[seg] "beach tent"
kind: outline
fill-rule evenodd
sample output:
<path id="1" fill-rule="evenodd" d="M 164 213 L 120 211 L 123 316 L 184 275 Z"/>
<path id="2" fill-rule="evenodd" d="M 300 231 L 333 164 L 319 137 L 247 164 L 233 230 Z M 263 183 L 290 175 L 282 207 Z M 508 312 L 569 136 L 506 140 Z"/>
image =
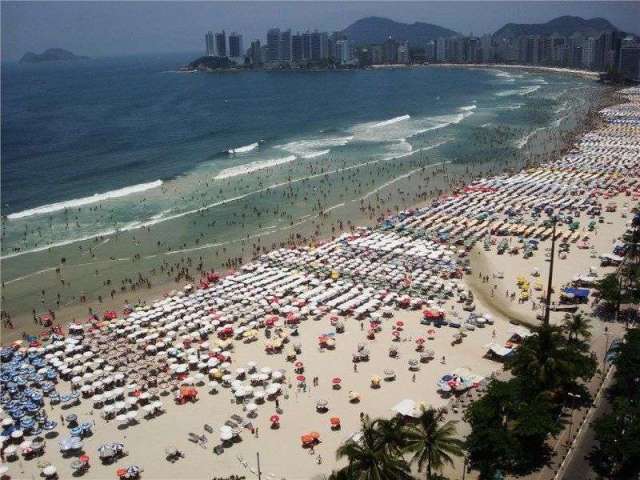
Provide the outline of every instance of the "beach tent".
<path id="1" fill-rule="evenodd" d="M 414 418 L 418 418 L 419 414 L 417 410 L 415 401 L 408 399 L 404 399 L 392 407 L 391 410 L 396 413 L 404 416 L 408 416 Z"/>
<path id="2" fill-rule="evenodd" d="M 513 351 L 513 349 L 505 347 L 496 343 L 491 343 L 484 346 L 490 353 L 495 355 L 501 358 L 504 358 L 510 355 Z"/>

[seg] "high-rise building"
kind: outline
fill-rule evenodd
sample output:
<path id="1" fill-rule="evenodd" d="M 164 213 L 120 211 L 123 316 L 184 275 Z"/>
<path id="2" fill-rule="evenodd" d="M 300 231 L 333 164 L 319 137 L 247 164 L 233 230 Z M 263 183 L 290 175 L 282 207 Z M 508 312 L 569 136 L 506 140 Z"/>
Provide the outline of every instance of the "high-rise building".
<path id="1" fill-rule="evenodd" d="M 389 64 L 398 64 L 398 51 L 399 43 L 389 36 L 385 41 L 383 45 L 384 57 L 384 63 Z"/>
<path id="2" fill-rule="evenodd" d="M 303 50 L 303 35 L 298 33 L 291 36 L 291 57 L 292 61 L 298 63 L 304 61 Z"/>
<path id="3" fill-rule="evenodd" d="M 435 62 L 436 60 L 436 42 L 434 41 L 428 41 L 425 47 L 425 62 L 430 63 Z"/>
<path id="4" fill-rule="evenodd" d="M 278 60 L 282 62 L 291 62 L 291 53 L 292 41 L 291 30 L 280 31 L 280 39 L 279 56 Z"/>
<path id="5" fill-rule="evenodd" d="M 215 34 L 215 38 L 216 52 L 217 56 L 222 57 L 227 57 L 226 38 L 226 34 L 224 30 L 221 32 Z"/>
<path id="6" fill-rule="evenodd" d="M 632 38 L 622 40 L 620 51 L 618 70 L 623 76 L 627 80 L 640 81 L 640 44 L 634 42 Z"/>
<path id="7" fill-rule="evenodd" d="M 587 69 L 592 69 L 595 64 L 596 40 L 590 36 L 589 38 L 585 39 L 582 46 L 582 57 L 581 62 L 583 67 Z"/>
<path id="8" fill-rule="evenodd" d="M 436 61 L 439 62 L 445 62 L 447 61 L 446 52 L 446 39 L 441 37 L 436 40 Z"/>
<path id="9" fill-rule="evenodd" d="M 335 40 L 335 59 L 338 63 L 343 65 L 348 64 L 351 60 L 351 56 L 349 42 L 348 40 L 341 40 Z"/>
<path id="10" fill-rule="evenodd" d="M 268 62 L 275 62 L 279 61 L 280 57 L 280 30 L 277 28 L 273 28 L 267 31 L 267 56 L 265 60 Z"/>
<path id="11" fill-rule="evenodd" d="M 408 42 L 405 41 L 398 46 L 397 51 L 397 63 L 402 64 L 410 64 L 409 47 Z"/>
<path id="12" fill-rule="evenodd" d="M 312 56 L 312 32 L 307 31 L 302 34 L 302 58 L 306 60 L 311 60 Z"/>
<path id="13" fill-rule="evenodd" d="M 490 62 L 494 60 L 494 55 L 492 41 L 492 35 L 487 34 L 480 37 L 481 58 L 481 62 L 485 64 Z"/>
<path id="14" fill-rule="evenodd" d="M 249 51 L 249 60 L 252 65 L 259 65 L 263 64 L 262 49 L 260 40 L 253 40 L 251 44 Z"/>
<path id="15" fill-rule="evenodd" d="M 317 61 L 326 59 L 329 57 L 328 40 L 328 36 L 327 32 L 322 32 L 314 31 L 311 35 L 311 60 Z"/>
<path id="16" fill-rule="evenodd" d="M 233 32 L 228 36 L 229 42 L 229 57 L 236 58 L 242 57 L 243 55 L 242 35 L 237 33 Z"/>
<path id="17" fill-rule="evenodd" d="M 211 31 L 207 32 L 205 36 L 206 54 L 208 56 L 215 56 L 214 37 L 213 33 Z"/>
<path id="18" fill-rule="evenodd" d="M 372 45 L 371 48 L 371 64 L 376 65 L 384 63 L 384 50 L 383 45 Z"/>

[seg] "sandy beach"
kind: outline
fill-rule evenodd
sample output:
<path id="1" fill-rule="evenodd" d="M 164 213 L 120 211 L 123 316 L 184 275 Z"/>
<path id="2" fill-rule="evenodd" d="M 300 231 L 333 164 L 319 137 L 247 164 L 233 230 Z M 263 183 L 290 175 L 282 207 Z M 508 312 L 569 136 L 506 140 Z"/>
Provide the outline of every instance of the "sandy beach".
<path id="1" fill-rule="evenodd" d="M 558 227 L 558 242 L 569 246 L 555 261 L 553 301 L 559 303 L 561 288 L 582 274 L 596 278 L 614 269 L 600 266 L 600 256 L 611 252 L 616 240 L 624 233 L 629 214 L 639 196 L 637 160 L 625 145 L 604 145 L 610 138 L 637 143 L 639 128 L 609 125 L 580 140 L 567 156 L 517 173 L 477 179 L 421 206 L 387 218 L 380 227 L 359 229 L 317 246 L 275 250 L 223 278 L 212 275 L 163 298 L 163 287 L 139 293 L 145 305 L 125 314 L 106 302 L 93 320 L 78 322 L 40 343 L 14 343 L 11 351 L 4 349 L 3 366 L 12 358 L 20 364 L 20 351 L 45 358 L 48 369 L 55 371 L 55 390 L 62 394 L 77 388 L 82 398 L 55 403 L 45 395 L 37 416 L 58 422 L 58 426 L 41 433 L 47 441 L 42 455 L 27 459 L 19 452 L 7 462 L 12 478 L 36 478 L 45 462 L 56 466 L 60 478 L 72 478 L 72 461 L 86 451 L 91 465 L 83 479 L 115 478 L 116 468 L 133 464 L 143 468 L 143 478 L 160 479 L 178 478 L 201 479 L 235 474 L 257 479 L 257 453 L 263 479 L 321 479 L 339 466 L 335 458 L 336 448 L 358 431 L 361 413 L 390 417 L 394 406 L 406 399 L 425 405 L 456 409 L 503 366 L 488 354 L 490 345 L 503 346 L 526 325 L 535 325 L 539 312 L 548 270 L 549 226 L 543 213 L 547 207 L 563 213 L 563 224 Z M 82 438 L 83 446 L 61 458 L 57 441 L 71 434 L 63 419 L 72 412 L 93 433 Z M 123 443 L 128 455 L 104 466 L 97 457 L 99 446 L 112 442 Z M 187 392 L 194 385 L 197 401 L 175 402 L 175 392 Z M 302 448 L 301 435 L 317 432 L 320 440 L 312 448 Z M 165 448 L 174 446 L 185 455 L 173 463 L 166 460 Z M 438 382 L 446 374 L 457 374 L 460 385 L 449 388 Z M 161 401 L 161 411 L 147 415 L 145 404 Z M 232 440 L 220 428 L 233 419 L 235 425 Z M 605 153 L 589 155 L 590 142 L 598 141 Z M 4 326 L 2 343 L 6 345 L 17 337 Z M 552 312 L 552 322 L 560 322 L 563 312 Z M 339 417 L 340 429 L 332 428 L 330 418 Z M 2 418 L 8 419 L 9 402 L 4 402 Z M 379 388 L 372 388 L 372 377 L 381 377 Z M 106 310 L 116 310 L 113 318 L 103 319 Z M 38 331 L 43 328 L 34 322 L 27 330 Z M 74 307 L 79 318 L 87 306 Z M 114 415 L 108 415 L 106 405 L 114 405 Z M 445 319 L 448 324 L 436 325 L 434 318 Z M 119 417 L 127 410 L 135 420 Z M 254 395 L 275 388 L 273 395 Z M 120 372 L 121 380 L 106 381 Z M 70 320 L 59 314 L 56 323 Z M 318 400 L 327 408 L 318 412 Z M 497 223 L 508 231 L 501 234 Z"/>

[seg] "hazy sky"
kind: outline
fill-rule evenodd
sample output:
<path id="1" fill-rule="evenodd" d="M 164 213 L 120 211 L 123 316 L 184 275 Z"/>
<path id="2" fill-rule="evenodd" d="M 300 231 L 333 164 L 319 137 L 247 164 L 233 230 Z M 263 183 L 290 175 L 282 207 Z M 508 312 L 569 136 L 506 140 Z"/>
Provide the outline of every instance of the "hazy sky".
<path id="1" fill-rule="evenodd" d="M 640 24 L 640 1 L 628 2 L 456 2 L 309 2 L 160 2 L 1 2 L 2 59 L 17 59 L 27 51 L 39 52 L 50 47 L 66 48 L 78 54 L 93 56 L 111 56 L 136 53 L 159 52 L 200 51 L 204 49 L 204 33 L 208 30 L 236 31 L 243 34 L 245 46 L 254 38 L 264 39 L 266 30 L 273 26 L 290 28 L 295 31 L 316 28 L 330 31 L 343 29 L 352 22 L 365 16 L 384 16 L 398 21 L 409 22 L 420 21 L 432 23 L 464 33 L 480 34 L 495 31 L 507 22 L 532 23 L 543 22 L 561 15 L 576 15 L 586 18 L 605 17 L 622 30 L 637 31 Z"/>

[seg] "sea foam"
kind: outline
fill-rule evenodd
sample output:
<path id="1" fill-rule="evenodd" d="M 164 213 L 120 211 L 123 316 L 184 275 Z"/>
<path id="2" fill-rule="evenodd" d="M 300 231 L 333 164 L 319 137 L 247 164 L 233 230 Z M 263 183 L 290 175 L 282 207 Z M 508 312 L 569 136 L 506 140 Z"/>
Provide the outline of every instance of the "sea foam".
<path id="1" fill-rule="evenodd" d="M 258 171 L 272 167 L 292 162 L 297 158 L 294 154 L 286 157 L 260 161 L 253 162 L 225 169 L 216 175 L 215 179 L 220 180 L 234 177 Z"/>
<path id="2" fill-rule="evenodd" d="M 6 217 L 10 220 L 19 219 L 38 215 L 42 215 L 70 209 L 82 207 L 88 205 L 98 203 L 107 200 L 119 198 L 157 188 L 163 184 L 162 180 L 157 180 L 152 182 L 135 185 L 102 193 L 97 193 L 91 196 L 54 203 L 10 214 Z"/>
<path id="3" fill-rule="evenodd" d="M 251 144 L 233 149 L 228 150 L 229 155 L 230 154 L 236 154 L 247 153 L 254 150 L 259 147 L 259 143 L 256 142 Z"/>

